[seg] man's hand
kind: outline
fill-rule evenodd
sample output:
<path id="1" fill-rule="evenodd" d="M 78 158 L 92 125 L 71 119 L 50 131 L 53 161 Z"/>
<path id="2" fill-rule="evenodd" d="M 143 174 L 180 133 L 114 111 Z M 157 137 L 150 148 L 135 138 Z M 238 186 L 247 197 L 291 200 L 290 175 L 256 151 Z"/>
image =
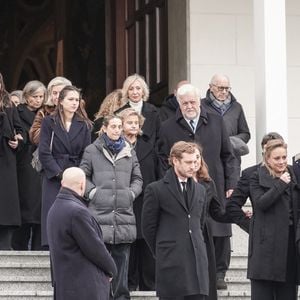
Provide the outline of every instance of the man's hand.
<path id="1" fill-rule="evenodd" d="M 232 189 L 230 189 L 226 191 L 226 198 L 230 198 L 234 190 Z"/>
<path id="2" fill-rule="evenodd" d="M 244 211 L 245 216 L 250 219 L 251 218 L 253 214 L 252 211 L 248 210 Z"/>

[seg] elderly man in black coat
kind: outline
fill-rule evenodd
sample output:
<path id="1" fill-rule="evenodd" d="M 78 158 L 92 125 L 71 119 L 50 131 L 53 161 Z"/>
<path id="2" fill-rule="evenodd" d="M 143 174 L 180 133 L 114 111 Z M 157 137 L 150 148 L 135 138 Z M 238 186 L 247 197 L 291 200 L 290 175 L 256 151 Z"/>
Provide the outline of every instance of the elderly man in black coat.
<path id="1" fill-rule="evenodd" d="M 172 147 L 170 155 L 170 161 L 173 167 L 169 169 L 163 179 L 150 184 L 146 187 L 142 217 L 142 229 L 144 237 L 156 259 L 156 287 L 157 295 L 162 299 L 174 299 L 179 300 L 186 299 L 201 300 L 205 298 L 209 291 L 208 266 L 206 247 L 203 236 L 203 227 L 205 220 L 205 214 L 206 192 L 204 187 L 193 180 L 192 177 L 197 166 L 197 159 L 196 144 L 179 141 Z"/>
<path id="2" fill-rule="evenodd" d="M 233 147 L 234 153 L 237 159 L 236 161 L 238 164 L 237 166 L 240 171 L 241 156 L 248 154 L 249 150 L 247 144 L 250 139 L 250 132 L 242 106 L 236 99 L 231 92 L 230 80 L 228 76 L 221 74 L 215 74 L 211 80 L 205 98 L 201 100 L 201 106 L 208 112 L 222 116 L 228 134 Z M 239 171 L 237 174 L 239 180 Z"/>
<path id="3" fill-rule="evenodd" d="M 87 208 L 83 198 L 86 180 L 84 172 L 80 168 L 72 167 L 63 172 L 62 187 L 55 201 L 48 214 L 47 223 L 48 238 L 52 265 L 54 290 L 54 299 L 59 300 L 104 300 L 109 299 L 110 280 L 115 276 L 117 271 L 114 261 L 107 250 L 102 239 L 102 233 L 98 224 Z"/>
<path id="4" fill-rule="evenodd" d="M 202 145 L 203 149 L 203 157 L 209 168 L 209 173 L 216 185 L 217 193 L 221 203 L 225 208 L 225 197 L 228 198 L 232 192 L 237 180 L 236 158 L 234 156 L 232 147 L 222 117 L 200 108 L 200 93 L 198 89 L 190 84 L 184 84 L 177 91 L 177 98 L 179 102 L 179 107 L 175 116 L 169 119 L 162 124 L 159 136 L 158 147 L 159 157 L 162 168 L 162 174 L 167 168 L 167 159 L 170 149 L 174 143 L 181 140 L 195 142 Z M 217 265 L 217 279 L 223 283 L 222 289 L 227 287 L 224 281 L 225 273 L 229 266 L 230 256 L 230 245 L 231 225 L 212 222 L 211 226 L 213 232 L 216 249 L 216 257 L 222 257 L 222 264 Z"/>

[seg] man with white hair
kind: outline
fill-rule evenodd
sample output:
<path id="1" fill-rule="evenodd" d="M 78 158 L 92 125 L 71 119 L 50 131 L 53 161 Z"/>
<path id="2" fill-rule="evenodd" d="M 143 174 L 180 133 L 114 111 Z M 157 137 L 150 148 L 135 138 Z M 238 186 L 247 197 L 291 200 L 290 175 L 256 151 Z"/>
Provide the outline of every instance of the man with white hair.
<path id="1" fill-rule="evenodd" d="M 160 130 L 158 145 L 159 157 L 161 165 L 161 176 L 168 167 L 167 163 L 168 153 L 175 142 L 180 141 L 195 142 L 203 146 L 203 157 L 208 166 L 210 175 L 215 182 L 218 196 L 225 209 L 225 199 L 230 196 L 236 184 L 237 178 L 235 164 L 236 159 L 233 154 L 233 150 L 222 117 L 218 115 L 210 113 L 205 110 L 201 110 L 200 103 L 200 90 L 191 84 L 184 84 L 177 91 L 177 97 L 179 104 L 179 108 L 174 116 L 163 123 Z M 217 223 L 218 234 L 214 239 L 221 241 L 217 243 L 217 256 L 221 250 L 225 253 L 226 259 L 224 263 L 222 276 L 225 276 L 226 271 L 229 266 L 230 258 L 230 246 L 231 226 L 232 225 Z"/>
<path id="2" fill-rule="evenodd" d="M 54 299 L 59 300 L 84 300 L 109 299 L 110 283 L 111 279 L 117 274 L 116 266 L 102 239 L 102 233 L 98 224 L 87 208 L 84 200 L 82 197 L 85 191 L 86 180 L 85 173 L 79 168 L 74 167 L 65 169 L 61 183 L 62 187 L 54 203 L 49 211 L 47 221 L 47 228 L 52 268 L 54 292 Z"/>

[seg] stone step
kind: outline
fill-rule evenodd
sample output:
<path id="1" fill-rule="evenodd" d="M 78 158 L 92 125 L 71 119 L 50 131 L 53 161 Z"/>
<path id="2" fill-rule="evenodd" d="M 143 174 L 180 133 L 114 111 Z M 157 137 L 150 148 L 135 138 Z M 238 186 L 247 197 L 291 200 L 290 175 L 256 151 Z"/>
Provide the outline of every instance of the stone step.
<path id="1" fill-rule="evenodd" d="M 218 300 L 250 300 L 251 296 L 249 291 L 232 291 L 226 290 L 224 291 L 218 291 Z"/>
<path id="2" fill-rule="evenodd" d="M 53 300 L 53 292 L 51 291 L 35 291 L 37 290 L 29 291 L 31 290 L 27 291 L 28 290 L 24 291 L 0 291 L 0 300 Z"/>
<path id="3" fill-rule="evenodd" d="M 228 287 L 227 291 L 249 291 L 250 293 L 250 280 L 247 279 L 243 277 L 230 277 L 226 276 L 225 280 L 227 283 Z"/>
<path id="4" fill-rule="evenodd" d="M 229 278 L 247 278 L 247 269 L 243 266 L 233 266 L 235 267 L 230 267 L 228 271 L 226 273 L 226 277 Z"/>
<path id="5" fill-rule="evenodd" d="M 25 290 L 34 291 L 51 291 L 52 289 L 51 284 L 51 280 L 49 275 L 45 276 L 13 276 L 15 275 L 8 276 L 4 276 L 0 275 L 0 290 L 3 291 L 17 291 L 22 290 L 27 291 Z"/>
<path id="6" fill-rule="evenodd" d="M 34 262 L 28 262 L 24 263 L 18 262 L 12 262 L 6 261 L 4 262 L 0 261 L 0 275 L 3 276 L 8 276 L 12 275 L 17 276 L 44 276 L 49 275 L 50 277 L 50 263 L 48 262 L 42 262 L 38 263 Z"/>
<path id="7" fill-rule="evenodd" d="M 15 263 L 50 263 L 49 255 L 49 251 L 0 251 L 0 262 L 2 263 L 6 262 Z"/>

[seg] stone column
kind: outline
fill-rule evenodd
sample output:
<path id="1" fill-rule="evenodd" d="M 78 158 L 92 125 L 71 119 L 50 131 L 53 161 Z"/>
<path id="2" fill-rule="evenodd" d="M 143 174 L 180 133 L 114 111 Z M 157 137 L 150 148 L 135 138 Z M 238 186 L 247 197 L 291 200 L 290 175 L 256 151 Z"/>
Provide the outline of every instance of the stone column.
<path id="1" fill-rule="evenodd" d="M 255 93 L 256 113 L 257 161 L 261 161 L 261 151 L 260 142 L 263 135 L 268 132 L 275 131 L 279 133 L 286 139 L 288 135 L 287 95 L 287 75 L 286 52 L 286 23 L 285 0 L 254 0 L 254 29 L 255 51 Z"/>

